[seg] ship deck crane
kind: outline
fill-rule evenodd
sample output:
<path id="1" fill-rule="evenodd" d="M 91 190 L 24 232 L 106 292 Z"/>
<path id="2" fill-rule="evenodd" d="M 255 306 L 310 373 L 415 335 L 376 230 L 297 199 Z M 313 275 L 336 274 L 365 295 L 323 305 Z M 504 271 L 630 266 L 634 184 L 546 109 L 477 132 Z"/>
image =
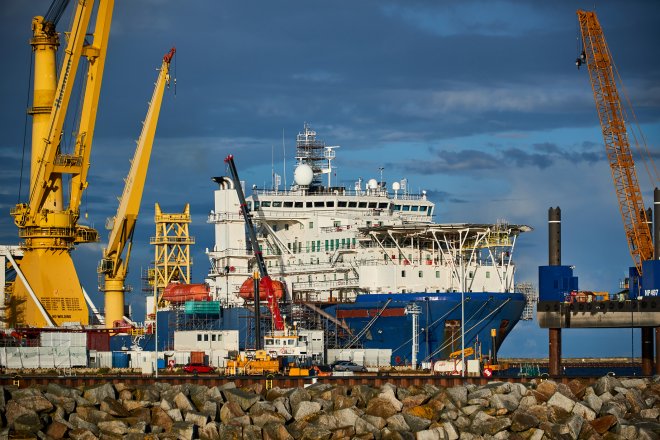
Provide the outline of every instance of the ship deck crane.
<path id="1" fill-rule="evenodd" d="M 586 63 L 588 68 L 595 101 L 619 206 L 623 221 L 627 241 L 632 258 L 639 274 L 642 275 L 642 262 L 653 259 L 653 244 L 641 192 L 638 181 L 625 122 L 624 114 L 615 79 L 613 60 L 595 12 L 578 10 L 577 14 L 582 35 L 583 51 L 575 63 L 579 66 Z"/>
<path id="2" fill-rule="evenodd" d="M 251 246 L 257 263 L 260 277 L 259 286 L 265 293 L 275 330 L 279 331 L 284 330 L 284 322 L 280 312 L 278 303 L 274 292 L 273 281 L 268 274 L 263 255 L 258 243 L 254 225 L 252 219 L 251 215 L 248 210 L 246 200 L 232 155 L 228 155 L 224 160 L 228 165 L 231 175 L 240 203 L 241 213 L 245 221 Z M 260 305 L 255 304 L 255 309 Z"/>
<path id="3" fill-rule="evenodd" d="M 97 271 L 104 276 L 104 282 L 100 289 L 105 295 L 105 326 L 111 329 L 117 321 L 122 321 L 124 314 L 124 293 L 128 291 L 125 283 L 131 251 L 133 235 L 138 216 L 151 153 L 159 117 L 164 91 L 170 80 L 170 63 L 176 51 L 173 47 L 163 58 L 161 66 L 147 113 L 137 145 L 128 175 L 125 180 L 125 184 L 116 215 L 108 223 L 110 230 L 108 245 L 104 250 L 103 257 Z"/>
<path id="4" fill-rule="evenodd" d="M 19 267 L 25 281 L 16 284 L 14 294 L 17 300 L 26 299 L 24 310 L 9 320 L 11 324 L 37 327 L 68 322 L 87 324 L 89 319 L 85 296 L 70 255 L 75 244 L 98 241 L 98 234 L 93 228 L 78 224 L 82 196 L 88 185 L 87 176 L 114 4 L 114 0 L 77 1 L 68 37 L 58 81 L 55 56 L 60 41 L 54 24 L 63 11 L 68 2 L 55 0 L 46 18 L 39 16 L 32 19 L 33 37 L 30 42 L 35 56 L 33 94 L 33 107 L 27 111 L 33 116 L 30 187 L 27 202 L 18 204 L 10 211 L 18 228 L 24 255 Z M 83 59 L 87 61 L 87 69 L 76 137 L 71 152 L 67 153 L 62 143 L 64 124 L 78 69 Z M 94 29 L 90 37 L 88 32 L 95 3 L 97 3 Z M 65 204 L 64 188 L 68 188 L 68 199 Z"/>

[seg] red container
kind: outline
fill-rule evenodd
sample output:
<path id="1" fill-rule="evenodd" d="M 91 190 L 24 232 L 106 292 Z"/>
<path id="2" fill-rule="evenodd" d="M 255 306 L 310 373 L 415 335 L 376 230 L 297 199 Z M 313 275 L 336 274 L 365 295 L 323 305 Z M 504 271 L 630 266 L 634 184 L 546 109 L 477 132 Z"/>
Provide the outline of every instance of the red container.
<path id="1" fill-rule="evenodd" d="M 201 351 L 202 352 L 191 352 L 190 363 L 193 364 L 205 364 L 205 352 Z"/>
<path id="2" fill-rule="evenodd" d="M 106 331 L 87 331 L 87 350 L 110 351 L 110 333 Z"/>

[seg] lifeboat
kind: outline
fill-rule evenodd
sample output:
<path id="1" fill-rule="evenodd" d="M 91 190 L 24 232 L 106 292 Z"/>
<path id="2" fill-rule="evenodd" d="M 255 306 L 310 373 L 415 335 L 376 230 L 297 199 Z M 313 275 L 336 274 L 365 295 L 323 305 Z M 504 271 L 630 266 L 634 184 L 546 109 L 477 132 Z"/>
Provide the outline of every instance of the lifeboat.
<path id="1" fill-rule="evenodd" d="M 211 299 L 209 293 L 209 286 L 204 283 L 194 284 L 170 283 L 164 290 L 162 299 L 171 303 L 183 303 L 187 301 L 210 301 Z"/>
<path id="2" fill-rule="evenodd" d="M 250 301 L 254 300 L 254 282 L 252 278 L 248 278 L 241 286 L 239 292 L 239 296 L 244 299 Z M 282 282 L 275 280 L 271 280 L 274 297 L 279 300 L 283 297 L 284 293 L 284 286 Z M 260 301 L 266 301 L 266 285 L 264 279 L 260 279 L 259 288 L 260 297 Z"/>

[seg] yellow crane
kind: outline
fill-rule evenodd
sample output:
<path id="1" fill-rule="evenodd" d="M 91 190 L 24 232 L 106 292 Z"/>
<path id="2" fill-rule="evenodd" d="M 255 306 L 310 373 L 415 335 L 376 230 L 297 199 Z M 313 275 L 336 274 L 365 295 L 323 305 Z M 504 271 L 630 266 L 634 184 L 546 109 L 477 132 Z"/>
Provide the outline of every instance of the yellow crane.
<path id="1" fill-rule="evenodd" d="M 122 321 L 124 314 L 124 293 L 128 291 L 125 283 L 132 244 L 133 234 L 137 220 L 162 101 L 165 87 L 169 84 L 170 78 L 169 71 L 170 63 L 176 51 L 174 47 L 163 58 L 162 63 L 147 113 L 125 184 L 116 215 L 108 221 L 107 225 L 110 230 L 108 244 L 103 253 L 103 257 L 97 271 L 104 276 L 104 284 L 99 289 L 105 293 L 105 326 L 111 329 L 117 321 Z"/>
<path id="2" fill-rule="evenodd" d="M 588 69 L 605 145 L 624 226 L 626 236 L 631 255 L 639 274 L 642 274 L 642 262 L 653 258 L 653 244 L 632 154 L 621 101 L 615 79 L 613 59 L 606 42 L 602 29 L 595 12 L 578 10 L 577 14 L 582 35 L 583 51 L 575 63 L 579 66 L 586 62 Z"/>
<path id="3" fill-rule="evenodd" d="M 39 327 L 49 325 L 60 325 L 66 322 L 88 323 L 88 310 L 84 293 L 69 253 L 76 244 L 98 241 L 98 233 L 92 228 L 78 224 L 82 195 L 88 184 L 87 176 L 114 4 L 114 0 L 77 0 L 58 81 L 55 58 L 59 40 L 54 22 L 39 16 L 32 20 L 33 37 L 30 42 L 35 53 L 33 106 L 28 112 L 33 115 L 30 185 L 27 203 L 18 203 L 10 212 L 18 228 L 24 255 L 20 265 L 20 283 L 16 284 L 14 294 L 17 300 L 25 300 L 25 306 L 19 316 L 10 317 L 10 324 Z M 71 152 L 67 154 L 61 143 L 65 119 L 79 66 L 82 60 L 87 60 L 85 84 L 76 138 Z M 89 34 L 90 20 L 97 2 L 94 30 Z M 68 2 L 57 1 L 52 4 L 62 7 L 55 15 L 59 16 Z M 69 189 L 65 204 L 65 187 Z"/>

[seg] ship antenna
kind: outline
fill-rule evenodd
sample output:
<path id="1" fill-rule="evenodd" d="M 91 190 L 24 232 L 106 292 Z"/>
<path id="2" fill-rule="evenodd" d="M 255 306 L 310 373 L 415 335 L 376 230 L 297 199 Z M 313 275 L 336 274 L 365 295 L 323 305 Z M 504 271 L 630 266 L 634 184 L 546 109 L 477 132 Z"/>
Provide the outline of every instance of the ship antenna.
<path id="1" fill-rule="evenodd" d="M 285 192 L 287 188 L 286 161 L 286 153 L 284 137 L 284 127 L 282 130 L 282 137 L 283 157 L 283 165 L 284 185 L 284 190 Z"/>
<path id="2" fill-rule="evenodd" d="M 271 181 L 272 189 L 274 192 L 275 190 L 275 181 L 274 162 L 274 146 L 275 145 L 271 144 L 271 177 L 272 183 Z"/>

